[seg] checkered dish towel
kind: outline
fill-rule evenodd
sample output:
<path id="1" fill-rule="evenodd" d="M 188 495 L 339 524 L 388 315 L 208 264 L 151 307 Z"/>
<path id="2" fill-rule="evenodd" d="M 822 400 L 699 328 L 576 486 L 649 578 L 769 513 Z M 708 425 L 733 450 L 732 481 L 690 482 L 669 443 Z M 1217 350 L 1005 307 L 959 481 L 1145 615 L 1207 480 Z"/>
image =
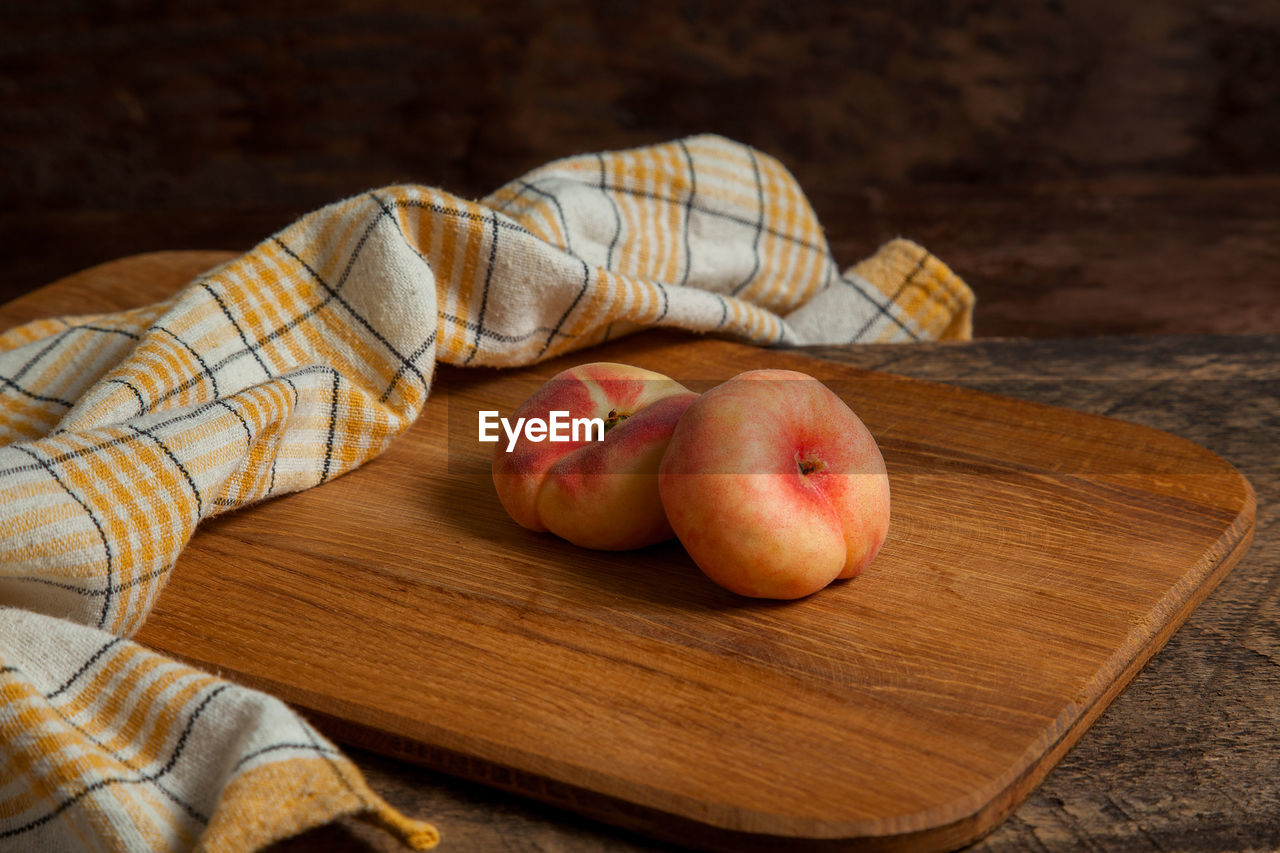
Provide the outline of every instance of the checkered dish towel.
<path id="1" fill-rule="evenodd" d="M 200 520 L 253 502 L 324 483 L 374 457 L 414 421 L 428 397 L 435 363 L 499 366 L 527 364 L 655 325 L 720 334 L 766 345 L 968 338 L 974 296 L 943 264 L 914 243 L 896 239 L 848 272 L 835 267 L 816 218 L 792 177 L 772 158 L 721 137 L 698 136 L 648 148 L 569 158 L 538 169 L 476 203 L 421 186 L 392 186 L 315 211 L 242 256 L 199 277 L 162 304 L 112 314 L 41 320 L 0 334 L 0 845 L 16 849 L 249 850 L 344 815 L 361 815 L 421 849 L 436 843 L 437 831 L 390 808 L 333 745 L 279 701 L 163 657 L 130 642 Z"/>

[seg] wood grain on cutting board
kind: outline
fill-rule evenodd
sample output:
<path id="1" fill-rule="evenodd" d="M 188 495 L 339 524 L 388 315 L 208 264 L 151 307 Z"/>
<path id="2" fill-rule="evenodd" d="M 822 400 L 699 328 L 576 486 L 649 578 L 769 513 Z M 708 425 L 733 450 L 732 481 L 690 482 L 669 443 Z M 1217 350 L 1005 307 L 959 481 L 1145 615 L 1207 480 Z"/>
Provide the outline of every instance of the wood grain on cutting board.
<path id="1" fill-rule="evenodd" d="M 212 520 L 197 532 L 139 637 L 145 643 L 274 693 L 314 716 L 339 740 L 372 747 L 686 843 L 742 849 L 787 841 L 808 846 L 933 849 L 957 846 L 983 833 L 1010 811 L 1238 559 L 1252 532 L 1253 496 L 1248 484 L 1220 458 L 1171 435 L 1107 419 L 720 341 L 648 334 L 527 370 L 440 369 L 422 419 L 381 458 L 329 484 Z M 489 445 L 475 441 L 480 408 L 510 412 L 541 380 L 569 364 L 602 359 L 632 361 L 702 389 L 750 366 L 789 366 L 821 377 L 859 413 L 880 442 L 890 472 L 894 506 L 889 541 L 867 573 L 800 602 L 773 603 L 742 600 L 706 581 L 674 542 L 630 554 L 594 553 L 519 528 L 502 513 L 488 479 Z"/>

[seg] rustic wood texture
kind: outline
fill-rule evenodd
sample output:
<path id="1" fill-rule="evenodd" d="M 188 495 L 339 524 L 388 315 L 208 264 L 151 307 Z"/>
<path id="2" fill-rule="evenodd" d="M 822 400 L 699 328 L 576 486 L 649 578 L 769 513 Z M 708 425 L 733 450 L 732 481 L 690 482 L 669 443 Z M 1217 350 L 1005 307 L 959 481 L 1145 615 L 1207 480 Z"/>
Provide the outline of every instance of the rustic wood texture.
<path id="1" fill-rule="evenodd" d="M 335 483 L 218 519 L 198 532 L 140 639 L 272 691 L 314 714 L 336 736 L 655 834 L 735 849 L 785 838 L 835 839 L 863 846 L 953 847 L 989 830 L 1023 798 L 1242 554 L 1252 528 L 1254 505 L 1248 485 L 1220 459 L 1178 438 L 1111 420 L 862 371 L 789 353 L 647 334 L 592 354 L 662 369 L 696 387 L 725 378 L 748 363 L 799 367 L 820 376 L 854 403 L 881 442 L 895 483 L 894 527 L 884 552 L 868 575 L 789 606 L 744 602 L 706 582 L 674 544 L 627 555 L 590 553 L 519 529 L 502 514 L 486 478 L 489 447 L 474 440 L 477 409 L 511 409 L 560 363 L 518 372 L 442 370 L 424 418 L 382 458 Z M 57 312 L 101 282 L 98 299 L 154 298 L 219 257 L 153 256 L 96 269 L 8 306 L 8 321 Z"/>
<path id="2" fill-rule="evenodd" d="M 843 264 L 853 264 L 887 236 L 913 236 L 949 262 L 977 289 L 979 336 L 1157 332 L 1280 332 L 1280 209 L 1280 7 L 1268 0 L 1229 2 L 974 4 L 938 0 L 902 4 L 750 0 L 636 4 L 550 0 L 533 3 L 322 0 L 310 4 L 61 2 L 5 5 L 0 14 L 0 300 L 93 264 L 139 251 L 209 247 L 243 250 L 316 206 L 393 181 L 422 182 L 476 197 L 554 157 L 715 130 L 781 157 L 809 193 Z"/>

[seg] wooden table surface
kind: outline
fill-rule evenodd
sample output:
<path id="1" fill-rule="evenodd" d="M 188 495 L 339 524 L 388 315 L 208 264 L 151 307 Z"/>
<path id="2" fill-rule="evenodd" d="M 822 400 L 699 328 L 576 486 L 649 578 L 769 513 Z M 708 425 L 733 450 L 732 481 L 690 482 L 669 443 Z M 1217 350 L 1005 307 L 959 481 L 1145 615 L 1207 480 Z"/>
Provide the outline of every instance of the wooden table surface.
<path id="1" fill-rule="evenodd" d="M 1280 490 L 1280 335 L 1118 336 L 1061 340 L 1001 339 L 968 343 L 814 349 L 814 354 L 869 368 L 952 383 L 1147 424 L 1186 437 L 1224 456 L 1250 479 L 1259 499 L 1254 543 L 1240 563 L 1012 816 L 973 849 L 985 851 L 1102 849 L 1235 851 L 1280 849 Z M 437 822 L 448 850 L 630 851 L 674 849 L 563 812 L 358 750 L 352 754 L 374 788 L 401 810 Z M 343 821 L 277 845 L 273 853 L 310 850 L 389 851 L 398 849 L 391 839 L 355 821 Z"/>
<path id="2" fill-rule="evenodd" d="M 964 343 L 809 348 L 808 353 L 866 368 L 971 387 L 1145 424 L 1182 436 L 1224 456 L 1250 480 L 1258 497 L 1253 545 L 1227 577 L 1013 815 L 977 846 L 977 850 L 1194 849 L 1232 851 L 1280 849 L 1280 508 L 1280 334 L 1162 335 L 981 339 Z M 375 789 L 403 811 L 437 822 L 450 850 L 485 851 L 496 849 L 590 851 L 670 849 L 664 846 L 530 801 L 356 749 L 350 753 Z M 275 853 L 312 850 L 390 851 L 399 849 L 393 839 L 356 821 L 343 821 L 277 845 Z M 149 260 L 142 258 L 117 274 L 105 267 L 92 278 L 106 291 L 75 286 L 65 291 L 77 312 L 108 310 L 128 291 L 143 300 Z M 46 313 L 34 295 L 5 305 L 4 320 L 17 323 Z M 224 253 L 184 255 L 194 272 L 224 258 Z"/>

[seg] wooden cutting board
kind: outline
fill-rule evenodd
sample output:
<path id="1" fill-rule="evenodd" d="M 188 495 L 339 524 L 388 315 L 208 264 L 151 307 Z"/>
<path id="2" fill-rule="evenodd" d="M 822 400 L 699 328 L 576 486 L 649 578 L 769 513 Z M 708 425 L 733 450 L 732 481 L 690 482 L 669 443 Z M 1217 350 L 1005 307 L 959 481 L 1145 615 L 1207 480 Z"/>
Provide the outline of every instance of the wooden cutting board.
<path id="1" fill-rule="evenodd" d="M 283 697 L 316 720 L 331 736 L 683 843 L 728 849 L 943 849 L 962 845 L 991 829 L 1033 788 L 1245 551 L 1253 528 L 1254 496 L 1247 482 L 1223 460 L 1186 441 L 1148 428 L 957 388 L 868 372 L 798 354 L 675 335 L 648 334 L 527 370 L 441 369 L 421 420 L 381 458 L 327 485 L 212 520 L 197 532 L 139 637 L 143 643 Z M 572 363 L 608 359 L 648 366 L 700 390 L 752 366 L 790 367 L 819 376 L 852 405 L 879 440 L 891 475 L 894 518 L 879 559 L 862 575 L 797 603 L 741 600 L 706 581 L 675 542 L 626 554 L 591 552 L 519 528 L 503 514 L 488 478 L 490 446 L 476 441 L 478 410 L 510 412 L 544 378 Z M 91 271 L 24 302 L 30 312 L 94 285 Z M 160 288 L 154 256 L 145 287 Z M 181 257 L 159 265 L 177 277 Z"/>

